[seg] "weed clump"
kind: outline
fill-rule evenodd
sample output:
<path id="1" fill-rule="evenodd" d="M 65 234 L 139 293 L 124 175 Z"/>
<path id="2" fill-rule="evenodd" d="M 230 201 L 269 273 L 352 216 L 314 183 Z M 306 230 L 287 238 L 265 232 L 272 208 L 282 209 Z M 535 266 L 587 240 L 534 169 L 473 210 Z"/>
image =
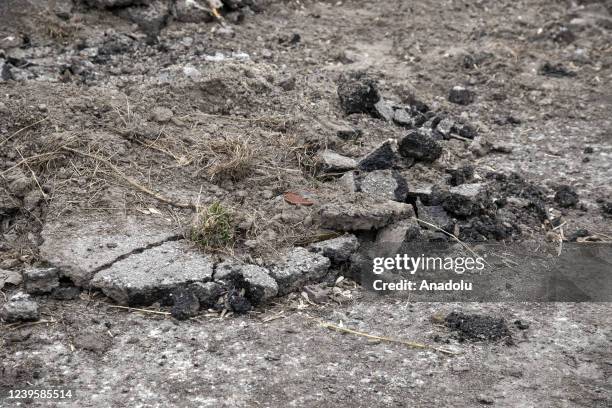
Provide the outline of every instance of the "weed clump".
<path id="1" fill-rule="evenodd" d="M 189 239 L 206 249 L 222 249 L 231 247 L 234 241 L 234 233 L 233 218 L 231 212 L 220 203 L 216 202 L 207 207 L 199 209 L 191 226 Z"/>

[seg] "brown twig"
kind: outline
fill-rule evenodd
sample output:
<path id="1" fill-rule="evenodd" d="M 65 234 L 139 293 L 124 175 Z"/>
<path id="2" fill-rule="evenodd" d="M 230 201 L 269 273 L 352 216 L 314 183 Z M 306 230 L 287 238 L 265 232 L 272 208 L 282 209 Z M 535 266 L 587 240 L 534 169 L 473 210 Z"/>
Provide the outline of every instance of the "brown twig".
<path id="1" fill-rule="evenodd" d="M 374 335 L 350 329 L 339 326 L 329 323 L 324 322 L 320 322 L 320 325 L 331 330 L 355 335 L 368 338 L 374 340 L 376 340 L 405 345 L 412 348 L 421 349 L 427 349 L 436 351 L 444 354 L 453 355 L 458 355 L 459 353 L 425 344 L 409 341 L 381 336 Z"/>
<path id="2" fill-rule="evenodd" d="M 169 312 L 165 312 L 152 310 L 136 308 L 123 306 L 115 305 L 108 305 L 109 308 L 113 308 L 124 309 L 130 311 L 136 311 L 146 313 L 156 314 L 163 315 L 171 315 L 171 313 Z"/>

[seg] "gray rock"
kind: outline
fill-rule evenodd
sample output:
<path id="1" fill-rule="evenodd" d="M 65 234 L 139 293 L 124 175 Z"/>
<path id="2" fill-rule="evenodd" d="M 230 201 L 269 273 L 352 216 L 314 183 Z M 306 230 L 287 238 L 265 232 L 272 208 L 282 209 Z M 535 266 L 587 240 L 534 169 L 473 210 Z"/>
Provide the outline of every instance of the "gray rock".
<path id="1" fill-rule="evenodd" d="M 445 118 L 439 122 L 435 128 L 435 132 L 434 133 L 441 135 L 443 139 L 449 139 L 455 124 L 451 119 Z"/>
<path id="2" fill-rule="evenodd" d="M 307 294 L 309 300 L 315 303 L 323 303 L 329 300 L 329 295 L 331 291 L 329 287 L 324 287 L 321 285 L 308 285 L 303 288 L 303 292 Z"/>
<path id="3" fill-rule="evenodd" d="M 393 109 L 390 104 L 381 98 L 374 106 L 374 112 L 375 116 L 388 122 L 393 121 L 394 117 L 394 113 Z"/>
<path id="4" fill-rule="evenodd" d="M 20 272 L 0 269 L 0 289 L 3 289 L 4 286 L 8 284 L 15 286 L 19 285 L 22 281 L 22 275 Z"/>
<path id="5" fill-rule="evenodd" d="M 320 210 L 321 225 L 325 228 L 341 231 L 358 231 L 378 229 L 396 221 L 414 216 L 414 212 L 411 205 L 388 200 L 382 201 L 374 199 L 362 193 L 355 193 L 349 200 L 345 201 L 336 200 L 323 205 Z"/>
<path id="6" fill-rule="evenodd" d="M 404 242 L 408 242 L 416 240 L 421 236 L 421 230 L 415 218 L 409 218 L 390 225 L 380 230 L 379 231 L 376 237 L 376 245 L 384 245 L 385 250 L 390 253 L 398 251 L 400 247 Z"/>
<path id="7" fill-rule="evenodd" d="M 181 241 L 171 241 L 130 256 L 114 263 L 109 267 L 97 273 L 91 281 L 91 286 L 101 289 L 108 296 L 120 304 L 127 305 L 147 305 L 161 299 L 178 289 L 183 288 L 194 282 L 206 282 L 212 280 L 213 270 L 213 263 L 210 257 L 193 250 L 188 243 Z"/>
<path id="8" fill-rule="evenodd" d="M 0 309 L 0 317 L 7 322 L 34 321 L 39 319 L 40 315 L 37 303 L 31 300 L 27 294 L 19 293 L 10 298 L 8 302 L 3 305 L 2 309 Z"/>
<path id="9" fill-rule="evenodd" d="M 260 304 L 273 297 L 277 296 L 279 289 L 277 283 L 270 275 L 268 270 L 257 265 L 245 264 L 229 260 L 217 265 L 214 276 L 215 280 L 234 285 L 236 287 L 245 289 L 245 297 L 254 305 Z"/>
<path id="10" fill-rule="evenodd" d="M 356 236 L 352 234 L 345 234 L 343 236 L 315 243 L 309 245 L 308 249 L 312 252 L 320 254 L 330 259 L 332 265 L 337 266 L 341 265 L 349 260 L 351 254 L 358 250 L 360 243 Z"/>
<path id="11" fill-rule="evenodd" d="M 211 308 L 215 306 L 220 298 L 224 291 L 224 286 L 216 282 L 211 282 L 197 282 L 190 285 L 189 288 L 197 297 L 202 308 Z"/>
<path id="12" fill-rule="evenodd" d="M 378 170 L 367 173 L 360 181 L 359 190 L 375 198 L 405 202 L 408 191 L 408 187 L 406 181 L 398 172 L 390 170 Z"/>
<path id="13" fill-rule="evenodd" d="M 57 268 L 34 268 L 25 270 L 23 274 L 25 292 L 32 294 L 40 294 L 49 293 L 59 286 L 59 273 Z"/>
<path id="14" fill-rule="evenodd" d="M 282 296 L 286 294 L 299 289 L 307 283 L 321 280 L 326 274 L 330 266 L 330 260 L 324 256 L 311 252 L 304 248 L 297 247 L 284 256 L 281 261 L 270 269 L 270 274 L 276 281 L 278 285 L 278 294 Z"/>
<path id="15" fill-rule="evenodd" d="M 211 22 L 216 18 L 208 11 L 206 7 L 198 7 L 198 3 L 196 3 L 191 0 L 176 0 L 173 9 L 173 14 L 176 20 L 180 22 L 191 23 Z"/>
<path id="16" fill-rule="evenodd" d="M 424 183 L 420 182 L 414 183 L 411 182 L 410 189 L 407 196 L 416 199 L 420 199 L 426 205 L 429 201 L 430 197 L 432 193 L 433 184 L 429 183 Z"/>
<path id="17" fill-rule="evenodd" d="M 325 150 L 318 153 L 317 158 L 318 165 L 321 170 L 322 171 L 327 173 L 342 172 L 354 169 L 357 167 L 357 162 L 353 159 L 339 154 L 330 150 Z"/>
<path id="18" fill-rule="evenodd" d="M 59 268 L 61 275 L 70 278 L 76 286 L 86 287 L 94 274 L 99 270 L 111 264 L 118 259 L 174 238 L 176 234 L 171 231 L 172 224 L 161 219 L 129 217 L 97 219 L 81 217 L 67 218 L 57 221 L 48 221 L 45 225 L 41 234 L 44 242 L 39 249 L 41 257 L 52 265 Z"/>
<path id="19" fill-rule="evenodd" d="M 337 180 L 337 183 L 344 189 L 349 193 L 353 193 L 357 191 L 357 186 L 354 172 L 347 172 L 341 177 Z"/>
<path id="20" fill-rule="evenodd" d="M 398 151 L 403 156 L 426 162 L 432 162 L 439 158 L 442 154 L 442 148 L 438 142 L 434 138 L 419 131 L 414 131 L 409 134 L 400 140 L 398 144 Z"/>
<path id="21" fill-rule="evenodd" d="M 393 120 L 397 125 L 410 128 L 415 127 L 415 124 L 413 119 L 411 115 L 406 109 L 400 108 L 401 109 L 396 109 L 394 112 Z"/>
<path id="22" fill-rule="evenodd" d="M 151 115 L 151 119 L 159 123 L 165 123 L 169 122 L 172 118 L 173 117 L 173 113 L 171 109 L 164 107 L 158 106 L 154 108 L 153 109 Z"/>
<path id="23" fill-rule="evenodd" d="M 418 199 L 417 205 L 419 220 L 424 221 L 419 224 L 425 228 L 433 230 L 437 229 L 427 224 L 432 224 L 451 233 L 453 230 L 454 222 L 442 206 L 425 206 Z"/>
<path id="24" fill-rule="evenodd" d="M 468 105 L 473 102 L 475 98 L 475 93 L 463 87 L 459 86 L 454 86 L 451 90 L 449 94 L 449 101 L 456 104 L 463 105 Z"/>
<path id="25" fill-rule="evenodd" d="M 394 140 L 389 139 L 377 147 L 360 160 L 358 165 L 359 169 L 366 171 L 388 169 L 395 166 L 397 158 L 396 149 Z"/>

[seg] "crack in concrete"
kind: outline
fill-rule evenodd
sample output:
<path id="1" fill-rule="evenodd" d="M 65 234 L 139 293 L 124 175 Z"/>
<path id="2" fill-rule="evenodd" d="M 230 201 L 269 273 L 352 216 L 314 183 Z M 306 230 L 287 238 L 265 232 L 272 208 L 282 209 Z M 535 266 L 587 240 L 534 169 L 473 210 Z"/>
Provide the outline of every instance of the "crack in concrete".
<path id="1" fill-rule="evenodd" d="M 149 244 L 143 247 L 137 248 L 127 253 L 122 254 L 111 261 L 99 266 L 92 271 L 92 277 L 98 273 L 109 268 L 118 262 L 126 259 L 133 255 L 139 254 L 153 248 L 158 247 L 168 242 L 178 241 L 185 238 L 182 234 L 176 234 L 160 241 Z"/>

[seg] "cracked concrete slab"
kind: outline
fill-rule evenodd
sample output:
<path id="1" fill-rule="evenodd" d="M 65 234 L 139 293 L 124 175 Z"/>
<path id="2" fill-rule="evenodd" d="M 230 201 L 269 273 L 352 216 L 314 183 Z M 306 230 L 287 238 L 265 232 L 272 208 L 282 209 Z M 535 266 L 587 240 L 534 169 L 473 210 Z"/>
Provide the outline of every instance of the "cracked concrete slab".
<path id="1" fill-rule="evenodd" d="M 91 286 L 102 290 L 104 294 L 121 304 L 134 306 L 139 305 L 147 305 L 162 299 L 173 291 L 182 287 L 186 287 L 192 283 L 211 281 L 214 269 L 213 260 L 208 256 L 199 252 L 186 241 L 169 241 L 140 253 L 134 254 L 114 263 L 109 267 L 97 273 L 91 281 Z"/>
<path id="2" fill-rule="evenodd" d="M 76 286 L 86 287 L 94 274 L 117 261 L 131 254 L 179 237 L 170 222 L 160 218 L 129 217 L 113 217 L 101 219 L 94 219 L 82 217 L 74 217 L 54 222 L 47 222 L 41 234 L 44 242 L 40 248 L 40 257 L 61 270 L 60 274 L 72 280 Z"/>

